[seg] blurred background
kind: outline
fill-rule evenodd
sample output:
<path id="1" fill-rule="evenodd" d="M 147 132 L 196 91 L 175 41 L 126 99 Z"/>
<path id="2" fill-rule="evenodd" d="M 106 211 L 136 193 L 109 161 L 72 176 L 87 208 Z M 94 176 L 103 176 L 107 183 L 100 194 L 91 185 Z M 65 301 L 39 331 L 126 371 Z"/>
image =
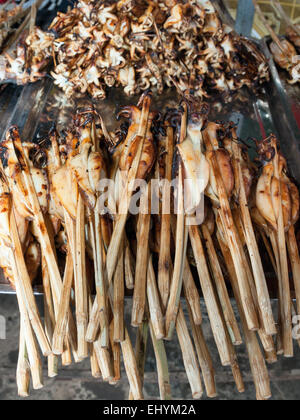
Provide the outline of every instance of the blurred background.
<path id="1" fill-rule="evenodd" d="M 274 5 L 275 4 L 274 0 L 258 0 L 257 2 L 263 12 L 269 23 L 276 33 L 283 34 L 285 33 L 286 24 L 278 14 Z M 277 2 L 279 2 L 287 15 L 292 21 L 294 23 L 300 23 L 300 0 L 281 0 Z M 268 35 L 268 31 L 266 29 L 264 24 L 261 20 L 256 14 L 254 22 L 253 36 L 254 35 L 261 37 Z M 224 0 L 224 2 L 227 6 L 231 14 L 235 19 L 237 12 L 238 0 Z"/>

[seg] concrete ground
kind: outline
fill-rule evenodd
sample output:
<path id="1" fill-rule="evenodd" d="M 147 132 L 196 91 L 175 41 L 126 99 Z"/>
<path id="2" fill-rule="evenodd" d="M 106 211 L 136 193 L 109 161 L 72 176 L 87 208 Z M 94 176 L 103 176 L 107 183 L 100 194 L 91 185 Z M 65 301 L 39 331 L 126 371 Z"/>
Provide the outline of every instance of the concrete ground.
<path id="1" fill-rule="evenodd" d="M 32 391 L 29 398 L 35 400 L 108 400 L 127 399 L 129 388 L 125 373 L 119 384 L 113 387 L 99 380 L 91 377 L 88 359 L 82 363 L 66 368 L 61 368 L 58 377 L 54 379 L 47 378 L 45 369 L 44 389 L 37 391 Z M 3 295 L 0 298 L 0 315 L 6 318 L 6 340 L 0 340 L 0 400 L 18 400 L 15 375 L 18 353 L 19 318 L 17 305 L 15 297 Z M 244 378 L 246 389 L 245 394 L 240 394 L 236 391 L 231 374 L 230 369 L 221 367 L 211 333 L 207 317 L 203 307 L 204 317 L 203 329 L 214 361 L 218 393 L 217 399 L 224 400 L 255 400 L 255 391 L 251 377 L 248 359 L 244 346 L 238 347 L 237 352 L 240 365 Z M 291 359 L 281 358 L 278 363 L 269 367 L 272 385 L 273 400 L 300 400 L 300 350 L 295 344 L 295 358 Z M 171 343 L 166 343 L 172 387 L 172 395 L 174 399 L 191 399 L 191 391 L 184 371 L 179 344 L 176 339 Z M 146 366 L 144 393 L 146 399 L 157 399 L 159 395 L 157 381 L 155 359 L 151 348 L 149 351 Z M 130 314 L 129 302 L 127 302 L 126 315 Z"/>

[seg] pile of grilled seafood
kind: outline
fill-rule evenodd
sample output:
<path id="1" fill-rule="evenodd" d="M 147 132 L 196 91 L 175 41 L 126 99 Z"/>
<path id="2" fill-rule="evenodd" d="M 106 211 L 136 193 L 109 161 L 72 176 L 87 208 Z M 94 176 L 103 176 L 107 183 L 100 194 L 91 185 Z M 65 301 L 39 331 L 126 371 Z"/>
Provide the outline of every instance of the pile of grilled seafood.
<path id="1" fill-rule="evenodd" d="M 49 63 L 49 60 L 52 56 L 52 46 L 54 39 L 54 35 L 44 32 L 36 27 L 30 32 L 27 30 L 24 31 L 19 39 L 16 47 L 0 56 L 0 81 L 7 81 L 12 80 L 21 85 L 34 82 L 46 76 L 45 69 Z"/>
<path id="2" fill-rule="evenodd" d="M 300 262 L 294 227 L 299 215 L 299 190 L 288 177 L 286 164 L 274 135 L 256 144 L 260 165 L 250 162 L 244 143 L 237 138 L 235 124 L 208 122 L 208 108 L 204 103 L 197 109 L 185 102 L 163 115 L 151 109 L 151 95 L 144 94 L 137 105 L 123 108 L 118 117 L 123 120 L 117 132 L 109 132 L 102 118 L 93 108 L 79 109 L 73 119 L 72 126 L 59 133 L 54 127 L 39 144 L 22 142 L 17 127 L 11 127 L 2 143 L 1 194 L 1 265 L 8 280 L 15 288 L 21 315 L 20 346 L 17 374 L 19 395 L 28 396 L 30 377 L 34 390 L 43 386 L 40 352 L 48 358 L 48 373 L 51 378 L 57 375 L 59 357 L 64 366 L 90 357 L 92 375 L 115 385 L 121 378 L 121 352 L 130 387 L 130 399 L 142 399 L 147 340 L 150 335 L 156 357 L 160 398 L 172 398 L 165 342 L 177 334 L 193 399 L 201 398 L 205 387 L 208 397 L 217 396 L 214 367 L 202 328 L 201 295 L 204 299 L 212 332 L 222 365 L 231 368 L 238 392 L 244 392 L 243 378 L 235 348 L 245 342 L 258 400 L 271 398 L 267 363 L 276 363 L 278 355 L 293 357 L 292 316 L 300 312 Z M 266 254 L 277 278 L 279 303 L 276 321 L 272 309 L 261 253 Z M 136 330 L 136 344 L 132 343 L 124 319 L 124 298 L 129 289 L 133 292 L 131 324 Z M 45 320 L 40 317 L 33 292 L 34 283 L 41 274 L 44 293 Z M 230 299 L 231 288 L 235 297 L 241 322 L 239 324 Z M 295 308 L 289 277 L 292 273 L 296 298 Z M 170 189 L 168 182 L 177 179 L 177 188 Z M 183 309 L 183 299 L 187 305 L 188 319 Z M 133 200 L 139 211 L 132 212 Z M 154 180 L 158 188 L 150 189 Z"/>
<path id="3" fill-rule="evenodd" d="M 26 45 L 42 55 L 39 62 L 43 62 L 45 51 L 41 44 L 47 39 L 46 45 L 52 50 L 54 69 L 51 73 L 56 84 L 69 96 L 77 92 L 88 93 L 94 98 L 105 99 L 107 88 L 120 85 L 128 95 L 136 95 L 150 88 L 161 94 L 165 87 L 175 86 L 178 91 L 186 97 L 202 98 L 217 92 L 222 94 L 227 101 L 232 100 L 232 93 L 245 86 L 255 91 L 265 82 L 269 80 L 269 71 L 267 62 L 254 43 L 241 37 L 224 25 L 211 2 L 207 0 L 184 1 L 180 0 L 147 1 L 141 0 L 100 1 L 80 0 L 74 8 L 65 13 L 59 12 L 49 28 L 49 32 L 40 37 L 33 48 L 31 39 L 26 40 Z M 8 72 L 13 63 L 8 62 Z M 29 67 L 24 60 L 23 66 Z"/>
<path id="4" fill-rule="evenodd" d="M 1 49 L 8 36 L 12 33 L 16 24 L 26 15 L 26 11 L 23 7 L 24 1 L 22 1 L 18 6 L 14 1 L 9 1 L 3 4 L 0 4 L 0 49 Z M 29 9 L 27 12 L 28 13 Z"/>

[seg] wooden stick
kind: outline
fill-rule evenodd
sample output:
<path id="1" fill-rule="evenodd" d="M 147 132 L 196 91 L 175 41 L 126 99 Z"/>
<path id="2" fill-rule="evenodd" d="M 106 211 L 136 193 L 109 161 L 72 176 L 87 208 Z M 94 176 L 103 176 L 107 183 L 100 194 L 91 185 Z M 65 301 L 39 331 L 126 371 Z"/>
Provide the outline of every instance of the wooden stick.
<path id="1" fill-rule="evenodd" d="M 196 325 L 194 321 L 191 308 L 187 300 L 187 304 L 194 342 L 202 374 L 204 382 L 207 395 L 210 398 L 215 398 L 217 395 L 215 379 L 215 371 L 214 371 L 212 359 L 205 341 L 201 325 Z"/>
<path id="2" fill-rule="evenodd" d="M 43 295 L 44 303 L 45 332 L 48 338 L 49 342 L 53 343 L 53 337 L 55 322 L 55 316 L 53 306 L 51 291 L 50 281 L 49 274 L 47 269 L 46 262 L 44 257 L 42 257 L 42 269 L 43 285 L 44 297 Z M 48 355 L 48 377 L 52 378 L 58 375 L 58 357 L 54 354 Z"/>
<path id="3" fill-rule="evenodd" d="M 30 370 L 27 351 L 24 333 L 23 321 L 20 324 L 19 353 L 16 376 L 18 391 L 18 395 L 21 397 L 29 397 L 30 375 Z"/>
<path id="4" fill-rule="evenodd" d="M 271 303 L 264 272 L 254 231 L 246 195 L 244 180 L 241 167 L 241 159 L 242 161 L 241 149 L 237 143 L 233 142 L 233 148 L 235 160 L 237 167 L 239 191 L 239 209 L 241 213 L 247 247 L 249 252 L 257 294 L 258 307 L 260 308 L 262 324 L 267 335 L 272 335 L 276 334 L 276 328 L 272 310 Z"/>
<path id="5" fill-rule="evenodd" d="M 279 162 L 278 164 L 279 157 L 276 149 L 273 166 L 274 168 L 274 175 L 277 179 L 279 183 L 279 200 L 280 198 L 279 214 L 277 222 L 277 236 L 281 274 L 281 283 L 280 287 L 282 288 L 282 304 L 280 308 L 282 324 L 282 333 L 284 353 L 284 357 L 293 357 L 294 352 L 293 351 L 292 325 L 291 314 L 291 297 L 289 279 L 289 275 L 287 255 L 287 249 L 285 239 L 285 231 L 283 215 L 281 185 L 279 173 Z"/>
<path id="6" fill-rule="evenodd" d="M 176 329 L 179 342 L 181 350 L 186 373 L 187 375 L 192 392 L 193 399 L 199 399 L 202 397 L 203 391 L 200 374 L 200 370 L 199 366 L 192 341 L 189 334 L 186 322 L 181 304 L 179 306 L 178 314 L 176 322 Z"/>
<path id="7" fill-rule="evenodd" d="M 129 382 L 130 386 L 130 391 L 134 400 L 143 400 L 142 385 L 142 380 L 140 374 L 135 356 L 129 336 L 127 331 L 125 328 L 125 340 L 121 344 L 123 354 L 123 358 L 126 372 Z"/>
<path id="8" fill-rule="evenodd" d="M 244 332 L 245 341 L 248 353 L 252 373 L 256 389 L 257 397 L 261 397 L 267 399 L 271 397 L 270 381 L 264 358 L 263 357 L 258 341 L 254 332 L 249 330 L 244 312 L 242 306 L 240 292 L 238 287 L 238 283 L 233 261 L 229 248 L 224 243 L 219 232 L 217 232 L 218 243 L 219 243 L 226 265 L 230 278 L 242 323 Z"/>
<path id="9" fill-rule="evenodd" d="M 90 352 L 90 356 L 91 372 L 93 377 L 96 378 L 101 378 L 101 372 L 98 361 L 95 349 L 93 344 L 89 344 L 90 348 L 89 350 Z"/>
<path id="10" fill-rule="evenodd" d="M 187 257 L 185 257 L 183 279 L 183 289 L 186 300 L 189 302 L 192 312 L 194 321 L 196 325 L 202 325 L 202 314 L 201 310 L 200 297 L 191 271 L 189 262 Z M 176 228 L 175 215 L 171 219 L 171 226 L 173 237 L 176 238 Z M 173 265 L 171 260 L 169 264 L 170 266 L 170 274 L 173 270 Z"/>
<path id="11" fill-rule="evenodd" d="M 300 316 L 300 262 L 299 253 L 295 232 L 294 226 L 291 226 L 286 236 L 286 240 L 288 248 L 289 257 L 292 269 L 293 275 L 293 279 L 295 291 L 297 308 L 297 314 L 299 314 Z"/>
<path id="12" fill-rule="evenodd" d="M 94 217 L 95 219 L 95 240 L 96 248 L 95 246 L 96 256 L 95 254 L 97 270 L 96 281 L 96 294 L 99 310 L 99 317 L 102 333 L 102 347 L 108 347 L 109 336 L 108 307 L 107 289 L 108 285 L 106 275 L 104 268 L 103 255 L 103 249 L 104 245 L 103 243 L 101 221 L 99 205 L 99 198 L 98 198 Z"/>
<path id="13" fill-rule="evenodd" d="M 32 380 L 32 384 L 34 389 L 40 389 L 43 387 L 42 368 L 41 362 L 31 324 L 26 307 L 25 301 L 20 290 L 20 284 L 18 268 L 13 256 L 13 250 L 11 253 L 12 257 L 11 260 L 13 273 L 15 281 L 17 298 L 20 312 L 20 322 L 22 326 L 22 334 L 24 334 L 25 341 Z"/>
<path id="14" fill-rule="evenodd" d="M 154 351 L 155 355 L 156 363 L 158 378 L 160 394 L 160 400 L 172 400 L 171 394 L 171 390 L 169 374 L 167 356 L 165 349 L 164 342 L 163 340 L 158 340 L 157 338 L 151 321 L 149 322 L 150 328 L 150 332 Z"/>
<path id="15" fill-rule="evenodd" d="M 186 299 L 189 303 L 191 308 L 193 319 L 196 325 L 202 325 L 202 314 L 200 302 L 200 296 L 193 277 L 188 260 L 189 259 L 185 258 L 185 262 L 183 278 L 183 286 L 184 294 Z"/>
<path id="16" fill-rule="evenodd" d="M 18 151 L 16 154 L 20 162 L 25 182 L 28 192 L 28 197 L 30 201 L 35 220 L 39 235 L 39 241 L 41 246 L 42 252 L 45 257 L 47 263 L 53 296 L 54 304 L 54 308 L 57 316 L 58 304 L 62 290 L 62 282 L 60 272 L 57 263 L 56 258 L 49 235 L 37 195 L 31 175 L 26 155 L 23 149 L 22 143 L 17 129 L 15 128 L 9 132 L 14 146 Z M 74 347 L 72 341 L 74 337 L 72 317 L 70 313 L 70 338 L 72 347 Z"/>
<path id="17" fill-rule="evenodd" d="M 146 300 L 147 274 L 149 247 L 149 238 L 151 215 L 150 211 L 151 201 L 151 189 L 149 185 L 147 185 L 147 190 L 142 193 L 141 198 L 140 214 L 138 218 L 137 235 L 137 249 L 136 262 L 135 283 L 133 299 L 131 323 L 132 326 L 136 327 L 142 324 L 145 310 Z"/>
<path id="18" fill-rule="evenodd" d="M 281 276 L 280 261 L 278 244 L 275 231 L 270 231 L 269 235 L 275 257 L 276 263 L 277 269 L 276 267 L 276 272 L 278 280 L 278 311 L 277 334 L 277 354 L 279 355 L 284 355 L 283 340 L 282 317 L 281 318 L 282 296 L 282 288 L 281 284 L 282 284 Z"/>
<path id="19" fill-rule="evenodd" d="M 148 262 L 147 285 L 147 295 L 149 307 L 151 326 L 155 335 L 156 341 L 163 339 L 165 335 L 164 320 L 160 303 L 159 297 L 159 293 L 157 287 L 154 269 L 152 259 L 152 255 L 150 255 Z"/>
<path id="20" fill-rule="evenodd" d="M 104 268 L 103 256 L 105 256 L 104 245 L 102 238 L 102 233 L 101 218 L 96 216 L 98 212 L 96 209 L 95 218 L 95 226 L 92 222 L 90 225 L 91 236 L 93 245 L 92 245 L 94 257 L 94 264 L 96 279 L 96 298 L 91 312 L 90 313 L 90 317 L 85 338 L 87 342 L 92 342 L 96 341 L 99 329 L 99 323 L 101 327 L 101 345 L 104 349 L 109 347 L 109 333 L 108 310 L 108 304 L 107 291 L 106 276 Z"/>
<path id="21" fill-rule="evenodd" d="M 124 267 L 124 249 L 121 248 L 120 251 L 118 262 L 114 276 L 114 319 L 113 317 L 114 325 L 113 329 L 114 333 L 114 342 L 117 343 L 123 342 L 125 338 L 124 327 Z"/>
<path id="22" fill-rule="evenodd" d="M 112 349 L 113 367 L 114 373 L 114 377 L 110 382 L 110 384 L 114 385 L 120 381 L 121 377 L 121 352 L 120 343 L 115 343 L 114 340 L 114 320 L 112 320 L 109 330 L 110 334 L 110 342 Z"/>
<path id="23" fill-rule="evenodd" d="M 139 131 L 137 138 L 138 146 L 137 151 L 127 177 L 126 183 L 123 194 L 120 201 L 120 213 L 117 218 L 110 244 L 107 253 L 107 259 L 106 263 L 107 271 L 108 283 L 110 286 L 116 265 L 120 247 L 126 222 L 129 209 L 132 192 L 129 189 L 130 185 L 135 181 L 143 149 L 147 129 L 150 104 L 150 97 L 146 96 L 144 99 Z"/>
<path id="24" fill-rule="evenodd" d="M 26 306 L 31 323 L 39 343 L 42 352 L 44 356 L 48 356 L 52 353 L 50 345 L 41 322 L 40 316 L 38 310 L 34 296 L 31 284 L 23 254 L 22 248 L 18 234 L 14 212 L 12 209 L 10 217 L 10 225 L 11 235 L 14 251 L 12 259 L 16 265 L 16 270 L 19 274 L 16 278 L 17 285 L 20 289 L 20 294 L 22 297 Z"/>
<path id="25" fill-rule="evenodd" d="M 108 349 L 102 347 L 101 344 L 101 340 L 99 339 L 93 343 L 95 353 L 96 353 L 97 360 L 102 374 L 103 381 L 108 382 L 109 382 L 114 378 L 114 374 L 112 366 L 110 354 L 108 350 Z"/>
<path id="26" fill-rule="evenodd" d="M 178 194 L 177 203 L 178 209 L 176 231 L 175 257 L 173 274 L 171 284 L 169 300 L 166 312 L 166 339 L 171 341 L 174 331 L 180 302 L 180 298 L 182 289 L 183 274 L 188 236 L 188 232 L 185 223 L 184 201 L 183 186 L 182 164 L 179 168 L 178 185 Z"/>
<path id="27" fill-rule="evenodd" d="M 259 326 L 258 320 L 247 277 L 243 263 L 242 252 L 243 254 L 243 248 L 238 235 L 234 222 L 227 194 L 221 173 L 215 150 L 213 148 L 213 144 L 214 140 L 210 132 L 204 132 L 203 137 L 206 147 L 209 152 L 211 168 L 215 179 L 218 191 L 218 196 L 220 204 L 220 208 L 218 211 L 221 217 L 224 227 L 227 240 L 233 260 L 239 284 L 239 288 L 241 293 L 242 303 L 247 321 L 248 327 L 251 330 L 257 330 Z"/>
<path id="28" fill-rule="evenodd" d="M 86 271 L 85 239 L 85 214 L 84 203 L 80 194 L 79 196 L 77 208 L 76 231 L 76 264 L 75 287 L 76 317 L 78 341 L 78 355 L 80 359 L 88 358 L 88 345 L 85 339 L 88 322 L 88 299 Z"/>
<path id="29" fill-rule="evenodd" d="M 125 275 L 125 281 L 126 287 L 129 291 L 134 289 L 134 276 L 133 259 L 128 240 L 125 234 L 125 259 L 124 263 Z"/>
<path id="30" fill-rule="evenodd" d="M 60 301 L 58 314 L 54 333 L 53 340 L 53 350 L 54 354 L 62 354 L 64 350 L 64 342 L 67 332 L 69 310 L 71 294 L 72 287 L 74 275 L 74 268 L 72 255 L 70 250 L 68 250 L 66 258 L 65 272 L 64 275 L 63 288 Z"/>
<path id="31" fill-rule="evenodd" d="M 220 311 L 212 284 L 200 236 L 197 226 L 189 226 L 189 233 L 194 255 L 196 262 L 199 278 L 209 317 L 213 334 L 219 353 L 222 365 L 227 366 L 231 364 L 231 360 L 226 333 Z"/>
<path id="32" fill-rule="evenodd" d="M 234 345 L 238 346 L 242 344 L 242 339 L 239 328 L 231 303 L 225 281 L 220 265 L 218 257 L 216 252 L 214 246 L 210 233 L 205 224 L 201 226 L 202 233 L 204 238 L 211 269 L 213 276 L 216 288 L 222 309 L 227 328 L 231 339 Z"/>
<path id="33" fill-rule="evenodd" d="M 92 351 L 91 354 L 94 372 L 95 375 L 99 376 L 99 373 L 97 367 L 99 367 L 102 376 L 104 381 L 108 381 L 112 380 L 113 376 L 113 370 L 110 355 L 108 349 L 102 347 L 101 334 L 99 334 L 98 339 L 95 339 L 93 343 L 89 345 Z M 90 316 L 92 311 L 93 305 L 92 300 L 91 293 L 88 293 L 88 304 L 89 314 Z M 97 365 L 95 364 L 97 360 Z M 93 359 L 96 358 L 96 360 Z"/>
<path id="34" fill-rule="evenodd" d="M 170 189 L 169 187 L 172 180 L 172 170 L 174 135 L 174 131 L 172 127 L 167 127 L 165 166 L 165 180 L 169 182 L 164 182 L 162 189 L 162 206 L 161 225 L 160 248 L 158 270 L 158 285 L 164 312 L 167 306 L 170 290 L 170 263 L 171 259 L 170 250 L 171 237 L 170 224 Z"/>
<path id="35" fill-rule="evenodd" d="M 65 339 L 64 350 L 61 356 L 62 366 L 69 366 L 72 364 L 71 347 L 70 343 L 66 335 Z M 75 358 L 74 356 L 75 363 L 78 363 L 79 361 L 77 354 L 77 352 Z M 77 360 L 76 358 L 77 355 Z"/>
<path id="36" fill-rule="evenodd" d="M 144 318 L 143 322 L 138 328 L 136 336 L 135 353 L 136 360 L 139 373 L 139 376 L 141 380 L 141 386 L 143 389 L 144 378 L 144 374 L 146 355 L 147 346 L 148 338 L 149 323 L 147 318 Z M 133 394 L 130 389 L 129 397 L 129 401 L 133 399 Z"/>

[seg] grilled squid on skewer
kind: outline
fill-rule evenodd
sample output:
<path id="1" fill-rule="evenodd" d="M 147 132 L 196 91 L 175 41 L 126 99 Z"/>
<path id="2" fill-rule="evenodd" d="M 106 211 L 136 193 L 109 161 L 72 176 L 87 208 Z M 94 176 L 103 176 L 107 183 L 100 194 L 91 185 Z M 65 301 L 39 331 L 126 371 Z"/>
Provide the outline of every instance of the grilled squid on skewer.
<path id="1" fill-rule="evenodd" d="M 298 34 L 296 31 L 293 27 L 288 27 L 286 30 L 286 34 L 288 38 L 297 49 L 300 49 L 300 38 L 299 33 L 300 29 L 300 25 L 296 25 L 297 30 L 298 28 Z"/>
<path id="2" fill-rule="evenodd" d="M 288 40 L 284 39 L 280 42 L 280 48 L 277 43 L 273 42 L 271 43 L 270 48 L 274 58 L 275 62 L 283 69 L 289 72 L 291 79 L 287 81 L 291 84 L 294 84 L 300 81 L 299 59 L 295 48 Z"/>

